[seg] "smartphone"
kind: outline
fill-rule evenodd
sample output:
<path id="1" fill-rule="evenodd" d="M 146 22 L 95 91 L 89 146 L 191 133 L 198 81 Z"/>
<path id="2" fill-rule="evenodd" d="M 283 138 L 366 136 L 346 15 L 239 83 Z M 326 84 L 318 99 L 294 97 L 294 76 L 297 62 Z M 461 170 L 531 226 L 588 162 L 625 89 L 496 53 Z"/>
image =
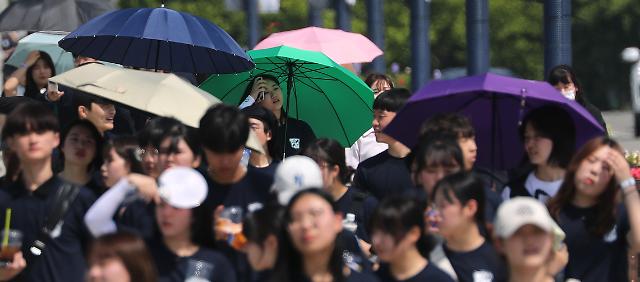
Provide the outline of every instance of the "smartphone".
<path id="1" fill-rule="evenodd" d="M 58 92 L 59 91 L 58 88 L 58 84 L 54 82 L 50 81 L 48 83 L 48 91 L 54 91 Z"/>

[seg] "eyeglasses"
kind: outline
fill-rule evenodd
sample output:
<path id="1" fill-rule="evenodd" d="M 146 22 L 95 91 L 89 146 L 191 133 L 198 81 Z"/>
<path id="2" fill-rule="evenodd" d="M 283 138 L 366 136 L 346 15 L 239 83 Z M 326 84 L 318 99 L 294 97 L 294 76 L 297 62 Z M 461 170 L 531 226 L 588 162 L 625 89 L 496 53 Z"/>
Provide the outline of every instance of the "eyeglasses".
<path id="1" fill-rule="evenodd" d="M 141 155 L 143 158 L 148 157 L 150 157 L 155 158 L 159 156 L 159 152 L 158 149 L 154 148 L 151 148 L 147 149 L 141 149 L 142 153 Z"/>

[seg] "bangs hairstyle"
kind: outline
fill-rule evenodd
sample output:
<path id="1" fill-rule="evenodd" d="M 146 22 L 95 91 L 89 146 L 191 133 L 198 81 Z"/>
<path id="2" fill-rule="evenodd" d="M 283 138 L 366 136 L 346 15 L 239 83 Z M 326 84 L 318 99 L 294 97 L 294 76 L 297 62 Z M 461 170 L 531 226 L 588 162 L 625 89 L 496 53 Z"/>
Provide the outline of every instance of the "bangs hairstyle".
<path id="1" fill-rule="evenodd" d="M 537 134 L 551 140 L 553 144 L 547 163 L 556 165 L 563 168 L 566 168 L 575 150 L 575 143 L 576 135 L 573 120 L 569 114 L 561 108 L 554 106 L 545 106 L 534 109 L 525 117 L 519 129 L 519 135 L 524 144 L 525 127 L 530 124 Z"/>
<path id="2" fill-rule="evenodd" d="M 83 128 L 89 131 L 91 137 L 95 142 L 95 155 L 92 160 L 88 167 L 87 166 L 88 171 L 98 170 L 102 164 L 103 160 L 101 153 L 103 150 L 104 139 L 93 123 L 92 123 L 87 120 L 82 120 L 76 119 L 68 126 L 64 129 L 59 147 L 63 148 L 69 133 L 73 129 L 77 127 Z M 61 149 L 60 151 L 62 155 L 64 159 L 64 154 Z"/>
<path id="3" fill-rule="evenodd" d="M 304 150 L 303 154 L 318 163 L 322 163 L 324 162 L 332 168 L 334 166 L 338 166 L 339 170 L 338 176 L 342 184 L 347 183 L 350 174 L 346 165 L 344 149 L 335 139 L 321 138 L 315 140 Z"/>
<path id="4" fill-rule="evenodd" d="M 555 86 L 561 83 L 566 84 L 573 83 L 576 89 L 576 101 L 583 102 L 582 91 L 582 84 L 578 81 L 577 77 L 573 68 L 567 65 L 559 65 L 554 67 L 550 70 L 547 78 L 547 82 L 553 86 Z"/>
<path id="5" fill-rule="evenodd" d="M 153 264 L 153 260 L 148 250 L 144 241 L 140 238 L 130 233 L 119 232 L 105 235 L 94 240 L 89 250 L 88 257 L 88 264 L 92 265 L 108 259 L 119 259 L 125 267 L 130 276 L 132 281 L 149 282 L 157 282 L 156 269 Z"/>
<path id="6" fill-rule="evenodd" d="M 434 201 L 436 193 L 441 192 L 447 202 L 452 203 L 459 202 L 463 207 L 470 201 L 475 199 L 477 209 L 474 215 L 474 219 L 479 228 L 483 228 L 485 224 L 484 212 L 485 208 L 485 196 L 484 185 L 482 181 L 471 173 L 463 171 L 448 175 L 447 175 L 437 183 L 431 196 L 431 200 Z"/>
<path id="7" fill-rule="evenodd" d="M 456 137 L 444 135 L 434 135 L 422 139 L 415 150 L 414 161 L 416 171 L 421 171 L 428 168 L 437 167 L 453 168 L 458 167 L 462 168 L 464 164 L 463 154 Z"/>
<path id="8" fill-rule="evenodd" d="M 58 133 L 60 129 L 58 120 L 53 111 L 42 103 L 30 101 L 20 105 L 8 115 L 2 133 L 2 139 L 5 140 L 16 135 L 23 135 L 31 132 L 42 133 L 47 131 L 51 131 Z"/>
<path id="9" fill-rule="evenodd" d="M 424 258 L 429 258 L 429 254 L 435 245 L 435 241 L 423 231 L 425 227 L 424 217 L 423 215 L 426 207 L 416 199 L 402 195 L 393 195 L 385 199 L 377 206 L 372 215 L 369 224 L 369 234 L 373 234 L 378 231 L 391 235 L 395 240 L 396 243 L 402 240 L 411 229 L 415 227 L 419 228 L 421 236 L 416 243 L 417 249 Z"/>
<path id="10" fill-rule="evenodd" d="M 268 80 L 276 83 L 279 87 L 280 83 L 278 80 L 275 76 L 269 74 L 263 73 L 264 74 L 259 74 L 254 77 L 249 83 L 245 89 L 244 93 L 242 97 L 241 101 L 244 101 L 245 98 L 251 94 L 251 91 L 255 82 L 257 77 L 262 77 L 263 80 Z"/>
<path id="11" fill-rule="evenodd" d="M 137 173 L 144 174 L 144 171 L 142 163 L 142 151 L 139 147 L 136 138 L 132 136 L 115 136 L 106 143 L 103 150 L 103 157 L 106 161 L 111 159 L 110 152 L 112 148 L 115 152 L 115 153 L 122 157 L 129 166 L 131 173 Z"/>
<path id="12" fill-rule="evenodd" d="M 603 146 L 607 146 L 623 154 L 623 148 L 614 140 L 607 137 L 598 137 L 591 140 L 581 147 L 572 159 L 568 166 L 564 180 L 557 193 L 554 197 L 550 199 L 547 205 L 551 215 L 561 224 L 560 219 L 560 213 L 563 208 L 570 204 L 576 194 L 575 176 L 582 162 Z M 587 224 L 587 229 L 590 234 L 597 237 L 602 237 L 612 229 L 615 224 L 616 210 L 615 212 L 616 200 L 616 195 L 618 191 L 616 179 L 612 176 L 603 193 L 598 197 L 598 201 L 595 206 L 596 212 L 596 216 L 594 222 Z"/>
<path id="13" fill-rule="evenodd" d="M 244 219 L 242 232 L 249 242 L 252 242 L 262 246 L 268 236 L 273 235 L 277 237 L 280 235 L 280 231 L 284 225 L 284 208 L 276 204 L 272 204 L 266 206 L 251 213 Z"/>
<path id="14" fill-rule="evenodd" d="M 200 121 L 198 131 L 201 142 L 205 148 L 217 153 L 231 153 L 235 152 L 244 146 L 248 138 L 250 129 L 248 119 L 245 114 L 240 111 L 237 107 L 220 103 L 209 108 Z"/>
<path id="15" fill-rule="evenodd" d="M 374 100 L 373 107 L 374 110 L 381 110 L 391 112 L 398 112 L 406 103 L 411 96 L 411 92 L 404 88 L 392 88 L 394 89 L 387 90 L 383 92 Z"/>
<path id="16" fill-rule="evenodd" d="M 365 79 L 365 84 L 370 87 L 373 88 L 374 84 L 378 81 L 384 81 L 392 88 L 396 87 L 395 86 L 391 78 L 388 76 L 384 74 L 378 73 L 369 73 Z"/>
<path id="17" fill-rule="evenodd" d="M 427 136 L 436 134 L 451 135 L 457 138 L 473 138 L 476 134 L 473 126 L 468 117 L 458 113 L 440 113 L 435 115 L 423 123 L 420 130 L 420 136 Z"/>
<path id="18" fill-rule="evenodd" d="M 303 260 L 303 256 L 294 246 L 287 227 L 292 221 L 291 210 L 294 204 L 303 197 L 309 195 L 314 195 L 329 204 L 334 214 L 338 212 L 337 207 L 331 195 L 321 189 L 315 188 L 309 188 L 301 191 L 295 194 L 291 199 L 284 212 L 284 225 L 281 229 L 281 234 L 277 259 L 270 281 L 285 282 L 290 282 L 298 281 L 300 273 L 304 273 Z M 328 266 L 334 282 L 340 282 L 346 281 L 343 270 L 345 265 L 342 257 L 344 249 L 342 245 L 342 240 L 338 239 L 339 233 L 334 241 L 334 248 L 331 253 Z"/>

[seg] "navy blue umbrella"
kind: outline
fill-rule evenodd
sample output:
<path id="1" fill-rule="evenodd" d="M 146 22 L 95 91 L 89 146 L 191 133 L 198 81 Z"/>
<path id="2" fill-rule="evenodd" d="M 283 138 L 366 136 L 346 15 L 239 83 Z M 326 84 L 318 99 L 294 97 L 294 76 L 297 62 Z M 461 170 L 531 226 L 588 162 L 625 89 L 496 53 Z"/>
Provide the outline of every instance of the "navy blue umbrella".
<path id="1" fill-rule="evenodd" d="M 165 8 L 130 8 L 111 12 L 98 17 L 81 26 L 60 41 L 58 46 L 76 55 L 80 55 L 127 66 L 176 72 L 203 73 L 218 74 L 243 72 L 252 69 L 254 65 L 250 58 L 231 36 L 218 26 L 202 18 L 185 13 Z"/>

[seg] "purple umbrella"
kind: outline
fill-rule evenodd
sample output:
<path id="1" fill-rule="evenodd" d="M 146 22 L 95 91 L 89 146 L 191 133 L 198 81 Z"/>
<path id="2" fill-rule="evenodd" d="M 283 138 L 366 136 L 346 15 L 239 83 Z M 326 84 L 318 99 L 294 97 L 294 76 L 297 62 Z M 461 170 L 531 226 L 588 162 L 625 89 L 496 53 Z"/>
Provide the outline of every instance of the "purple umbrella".
<path id="1" fill-rule="evenodd" d="M 576 128 L 576 146 L 580 147 L 592 137 L 603 135 L 604 131 L 588 111 L 576 102 L 566 98 L 546 82 L 518 79 L 488 73 L 482 75 L 450 80 L 436 81 L 429 84 L 413 95 L 407 104 L 384 131 L 410 148 L 417 143 L 419 129 L 423 122 L 438 113 L 458 112 L 470 118 L 476 131 L 476 140 L 478 147 L 478 159 L 477 164 L 483 167 L 497 169 L 508 169 L 517 166 L 523 155 L 523 144 L 519 137 L 518 130 L 521 121 L 530 110 L 546 105 L 554 105 L 560 107 L 569 113 Z"/>

